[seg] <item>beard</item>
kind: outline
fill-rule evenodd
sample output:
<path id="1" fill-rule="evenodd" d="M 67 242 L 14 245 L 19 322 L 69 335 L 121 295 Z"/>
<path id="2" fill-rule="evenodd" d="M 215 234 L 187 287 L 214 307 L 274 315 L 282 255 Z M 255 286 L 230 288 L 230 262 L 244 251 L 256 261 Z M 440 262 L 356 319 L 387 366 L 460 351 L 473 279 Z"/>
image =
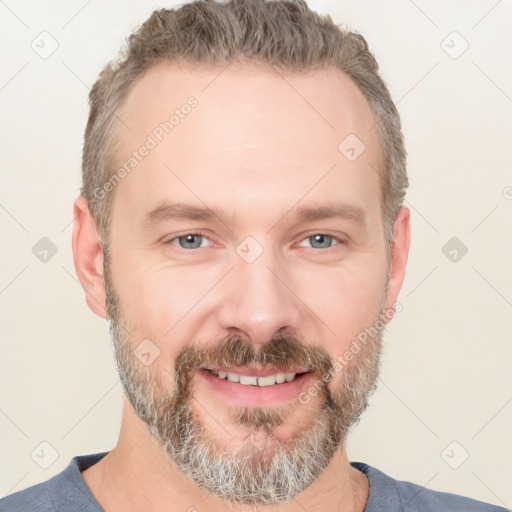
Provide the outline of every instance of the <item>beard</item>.
<path id="1" fill-rule="evenodd" d="M 368 404 L 368 399 L 375 389 L 379 370 L 383 328 L 379 329 L 342 370 L 342 381 L 335 390 L 321 378 L 328 372 L 333 376 L 333 362 L 323 346 L 305 343 L 298 335 L 278 334 L 257 350 L 254 344 L 237 336 L 229 336 L 207 346 L 191 343 L 183 347 L 175 359 L 172 388 L 167 390 L 150 366 L 145 366 L 133 355 L 135 346 L 124 326 L 126 322 L 106 264 L 104 273 L 110 329 L 117 367 L 124 391 L 136 414 L 143 421 L 169 461 L 203 490 L 227 501 L 240 504 L 267 505 L 288 502 L 307 488 L 323 473 L 339 448 L 344 444 L 350 428 L 357 423 Z M 194 375 L 203 368 L 253 366 L 285 369 L 296 365 L 307 368 L 317 376 L 315 396 L 305 404 L 298 401 L 292 405 L 265 407 L 234 407 L 230 409 L 232 422 L 248 432 L 239 448 L 221 446 L 209 432 L 194 409 Z M 285 424 L 287 418 L 299 412 L 299 420 L 290 422 L 291 434 L 285 438 L 276 434 L 276 429 Z"/>

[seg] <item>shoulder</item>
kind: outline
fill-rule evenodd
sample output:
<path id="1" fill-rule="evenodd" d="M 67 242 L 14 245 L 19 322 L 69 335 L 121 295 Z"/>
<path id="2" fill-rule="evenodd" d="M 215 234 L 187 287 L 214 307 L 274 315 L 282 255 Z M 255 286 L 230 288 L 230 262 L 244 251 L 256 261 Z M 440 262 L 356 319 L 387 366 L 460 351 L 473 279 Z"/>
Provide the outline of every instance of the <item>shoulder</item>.
<path id="1" fill-rule="evenodd" d="M 370 493 L 364 512 L 376 512 L 384 509 L 388 512 L 454 512 L 458 511 L 471 512 L 507 512 L 507 509 L 459 495 L 428 489 L 420 485 L 406 481 L 397 480 L 387 475 L 378 469 L 361 462 L 352 462 L 351 465 L 365 474 L 370 482 Z"/>
<path id="2" fill-rule="evenodd" d="M 456 494 L 431 490 L 423 487 L 417 484 L 403 481 L 397 481 L 397 488 L 404 506 L 405 511 L 443 511 L 487 512 L 506 512 L 506 509 L 501 507 Z"/>
<path id="3" fill-rule="evenodd" d="M 85 483 L 81 475 L 82 471 L 99 461 L 106 453 L 74 457 L 64 470 L 48 480 L 9 495 L 0 500 L 0 512 L 68 512 L 72 510 L 78 512 L 99 512 L 103 510 L 99 505 Z"/>
<path id="4" fill-rule="evenodd" d="M 42 512 L 54 512 L 56 509 L 53 503 L 49 490 L 49 481 L 47 481 L 33 486 L 0 499 L 0 512 L 31 512 L 36 510 Z"/>

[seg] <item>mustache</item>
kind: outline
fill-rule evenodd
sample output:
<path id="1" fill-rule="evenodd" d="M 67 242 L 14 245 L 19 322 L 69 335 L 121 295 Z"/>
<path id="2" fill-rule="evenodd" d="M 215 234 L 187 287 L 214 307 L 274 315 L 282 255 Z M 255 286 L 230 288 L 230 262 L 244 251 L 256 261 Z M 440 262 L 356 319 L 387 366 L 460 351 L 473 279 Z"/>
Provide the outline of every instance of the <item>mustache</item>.
<path id="1" fill-rule="evenodd" d="M 267 344 L 257 345 L 239 336 L 229 335 L 212 344 L 201 346 L 197 342 L 183 347 L 175 360 L 174 368 L 176 376 L 186 377 L 193 371 L 204 368 L 256 366 L 264 368 L 271 368 L 284 371 L 291 367 L 299 367 L 316 374 L 320 377 L 333 368 L 333 362 L 327 351 L 320 344 L 307 344 L 301 336 L 277 333 Z"/>

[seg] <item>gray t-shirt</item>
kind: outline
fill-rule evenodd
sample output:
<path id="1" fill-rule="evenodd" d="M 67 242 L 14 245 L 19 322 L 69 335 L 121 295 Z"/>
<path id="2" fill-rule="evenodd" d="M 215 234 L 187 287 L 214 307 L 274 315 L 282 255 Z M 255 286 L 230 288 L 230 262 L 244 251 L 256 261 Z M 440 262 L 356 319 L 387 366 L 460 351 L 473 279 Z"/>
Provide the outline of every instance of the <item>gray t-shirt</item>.
<path id="1" fill-rule="evenodd" d="M 351 462 L 352 466 L 361 471 L 368 477 L 370 485 L 370 494 L 363 512 L 444 512 L 448 511 L 475 512 L 507 512 L 506 509 L 457 495 L 429 490 L 419 485 L 394 479 L 368 464 L 357 462 Z M 0 512 L 105 512 L 96 500 L 83 479 L 81 472 L 99 461 L 108 452 L 74 457 L 66 469 L 49 480 L 10 495 L 0 500 Z"/>

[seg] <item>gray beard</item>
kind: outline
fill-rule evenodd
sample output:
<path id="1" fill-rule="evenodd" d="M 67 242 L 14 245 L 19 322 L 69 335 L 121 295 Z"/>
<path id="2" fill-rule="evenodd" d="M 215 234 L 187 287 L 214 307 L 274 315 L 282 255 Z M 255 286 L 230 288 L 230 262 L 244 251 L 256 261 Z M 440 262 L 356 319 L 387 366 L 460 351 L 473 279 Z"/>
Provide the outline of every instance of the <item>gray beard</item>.
<path id="1" fill-rule="evenodd" d="M 235 424 L 247 427 L 249 431 L 242 448 L 236 451 L 218 446 L 192 408 L 193 396 L 192 383 L 194 372 L 210 363 L 224 367 L 254 364 L 285 368 L 295 363 L 309 365 L 319 378 L 333 366 L 330 357 L 321 346 L 304 345 L 297 337 L 287 335 L 275 337 L 256 354 L 252 343 L 232 335 L 216 342 L 214 348 L 186 345 L 175 360 L 173 390 L 164 390 L 159 380 L 133 356 L 134 346 L 129 338 L 119 306 L 119 298 L 111 286 L 106 283 L 110 329 L 118 371 L 126 395 L 138 416 L 146 425 L 170 461 L 199 487 L 216 496 L 230 502 L 242 504 L 266 505 L 288 502 L 307 488 L 323 473 L 336 452 L 345 442 L 350 428 L 357 423 L 368 404 L 368 398 L 375 389 L 379 368 L 382 340 L 382 330 L 367 343 L 343 369 L 343 379 L 339 389 L 332 389 L 324 382 L 316 397 L 306 405 L 297 403 L 295 407 L 232 407 L 232 420 Z M 274 429 L 283 423 L 290 412 L 303 406 L 311 419 L 283 443 L 273 435 Z M 265 434 L 264 446 L 255 446 L 251 440 L 254 433 Z"/>

